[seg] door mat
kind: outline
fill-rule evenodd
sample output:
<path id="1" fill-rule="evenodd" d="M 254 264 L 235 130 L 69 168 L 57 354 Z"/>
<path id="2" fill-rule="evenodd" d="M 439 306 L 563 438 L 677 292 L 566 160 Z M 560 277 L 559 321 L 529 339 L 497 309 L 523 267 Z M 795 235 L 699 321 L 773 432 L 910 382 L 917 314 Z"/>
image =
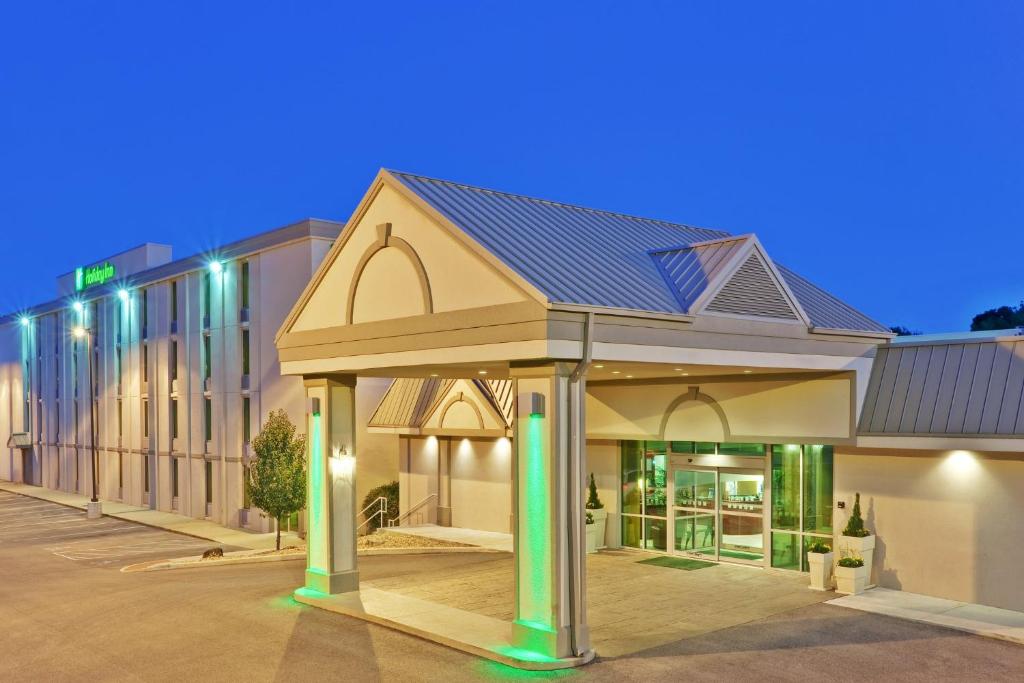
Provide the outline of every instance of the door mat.
<path id="1" fill-rule="evenodd" d="M 716 563 L 692 559 L 672 557 L 656 557 L 637 562 L 643 564 L 673 568 L 689 571 L 714 566 Z"/>

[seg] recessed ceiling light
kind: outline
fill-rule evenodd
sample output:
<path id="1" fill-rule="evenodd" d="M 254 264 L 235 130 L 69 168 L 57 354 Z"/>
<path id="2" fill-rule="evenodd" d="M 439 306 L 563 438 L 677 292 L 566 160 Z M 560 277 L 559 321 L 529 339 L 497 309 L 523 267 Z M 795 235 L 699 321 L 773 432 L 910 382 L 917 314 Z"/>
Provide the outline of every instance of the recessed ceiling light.
<path id="1" fill-rule="evenodd" d="M 681 372 L 682 370 L 682 368 L 677 368 L 679 367 L 675 368 L 674 367 L 674 371 Z"/>
<path id="2" fill-rule="evenodd" d="M 613 369 L 612 374 L 620 374 L 620 371 L 616 370 L 614 370 Z"/>
<path id="3" fill-rule="evenodd" d="M 437 377 L 440 375 L 437 373 L 432 373 L 431 372 L 430 377 Z"/>
<path id="4" fill-rule="evenodd" d="M 751 372 L 753 371 L 748 369 L 743 371 L 744 374 L 748 374 L 753 373 Z"/>
<path id="5" fill-rule="evenodd" d="M 682 372 L 681 375 L 684 376 L 688 376 L 691 374 L 688 372 Z"/>
<path id="6" fill-rule="evenodd" d="M 626 375 L 626 378 L 633 378 L 633 375 Z"/>
<path id="7" fill-rule="evenodd" d="M 604 365 L 602 364 L 596 364 L 594 367 L 598 369 L 604 368 Z"/>
<path id="8" fill-rule="evenodd" d="M 489 373 L 485 370 L 479 370 L 478 373 L 480 375 L 485 375 Z"/>

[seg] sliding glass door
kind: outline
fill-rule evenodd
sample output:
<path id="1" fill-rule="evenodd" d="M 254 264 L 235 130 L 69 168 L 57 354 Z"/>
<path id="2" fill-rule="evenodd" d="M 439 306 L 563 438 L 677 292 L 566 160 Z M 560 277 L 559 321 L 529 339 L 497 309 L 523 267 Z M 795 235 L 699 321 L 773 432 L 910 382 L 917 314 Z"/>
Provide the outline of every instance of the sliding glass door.
<path id="1" fill-rule="evenodd" d="M 764 475 L 763 471 L 717 468 L 680 467 L 673 470 L 672 479 L 674 492 L 673 523 L 674 549 L 677 553 L 709 559 L 760 565 L 764 563 Z"/>

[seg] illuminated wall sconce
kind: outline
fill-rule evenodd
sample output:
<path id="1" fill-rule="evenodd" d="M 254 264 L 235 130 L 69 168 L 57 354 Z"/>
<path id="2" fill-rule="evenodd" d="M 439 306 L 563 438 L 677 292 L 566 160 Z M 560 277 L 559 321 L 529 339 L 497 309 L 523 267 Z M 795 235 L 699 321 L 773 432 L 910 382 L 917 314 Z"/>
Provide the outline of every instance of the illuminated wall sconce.
<path id="1" fill-rule="evenodd" d="M 518 412 L 521 417 L 526 416 L 530 417 L 534 416 L 541 417 L 545 416 L 545 399 L 544 395 L 538 392 L 527 392 L 519 395 L 518 402 Z"/>
<path id="2" fill-rule="evenodd" d="M 351 477 L 355 468 L 355 456 L 348 454 L 347 449 L 333 448 L 330 460 L 330 469 L 333 476 L 340 477 Z"/>

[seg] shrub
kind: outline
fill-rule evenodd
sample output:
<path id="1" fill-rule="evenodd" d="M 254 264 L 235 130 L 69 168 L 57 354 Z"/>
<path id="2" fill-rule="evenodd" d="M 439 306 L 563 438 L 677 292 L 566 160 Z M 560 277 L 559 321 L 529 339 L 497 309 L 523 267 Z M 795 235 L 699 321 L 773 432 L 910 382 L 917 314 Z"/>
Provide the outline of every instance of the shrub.
<path id="1" fill-rule="evenodd" d="M 364 498 L 362 508 L 364 509 L 372 505 L 378 498 L 383 497 L 387 500 L 387 511 L 385 515 L 385 520 L 393 520 L 399 517 L 399 484 L 396 480 L 377 487 L 369 491 Z M 370 532 L 386 525 L 386 521 L 382 526 L 380 514 L 370 518 L 367 526 Z M 366 515 L 372 515 L 380 508 L 374 507 L 367 511 Z"/>
<path id="2" fill-rule="evenodd" d="M 586 523 L 587 525 L 591 525 L 595 523 L 595 521 L 592 513 L 587 511 L 586 516 Z"/>
<path id="3" fill-rule="evenodd" d="M 838 562 L 838 566 L 846 568 L 854 568 L 863 567 L 864 563 L 863 559 L 857 556 L 848 556 L 841 558 Z"/>
<path id="4" fill-rule="evenodd" d="M 808 547 L 808 552 L 811 553 L 825 554 L 826 553 L 831 552 L 831 547 L 827 544 L 821 541 L 813 541 Z"/>
<path id="5" fill-rule="evenodd" d="M 590 476 L 588 491 L 588 499 L 585 506 L 588 509 L 603 509 L 603 503 L 600 501 L 593 472 Z"/>
<path id="6" fill-rule="evenodd" d="M 870 531 L 865 528 L 863 520 L 861 516 L 860 501 L 860 493 L 855 493 L 855 502 L 849 519 L 843 533 L 844 536 L 853 537 L 865 537 L 870 535 Z"/>

